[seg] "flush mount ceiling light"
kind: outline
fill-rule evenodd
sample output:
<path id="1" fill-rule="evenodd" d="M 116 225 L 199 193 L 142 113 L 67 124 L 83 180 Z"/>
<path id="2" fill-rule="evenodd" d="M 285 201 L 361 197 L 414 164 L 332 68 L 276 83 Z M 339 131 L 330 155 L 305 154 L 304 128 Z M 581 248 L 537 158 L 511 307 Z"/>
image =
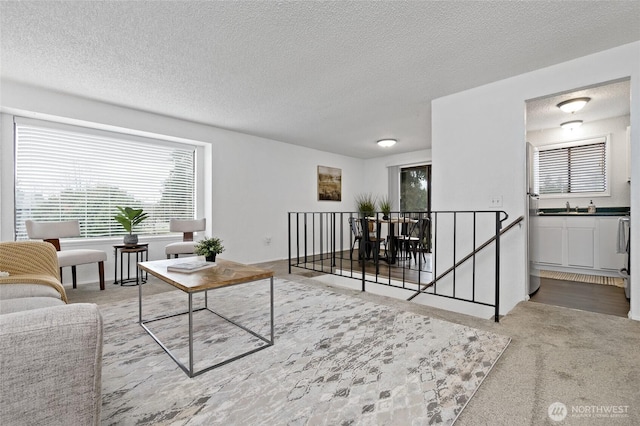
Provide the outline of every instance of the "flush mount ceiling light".
<path id="1" fill-rule="evenodd" d="M 397 140 L 393 139 L 385 139 L 377 141 L 377 144 L 382 147 L 387 148 L 392 146 L 396 144 Z"/>
<path id="2" fill-rule="evenodd" d="M 573 130 L 579 127 L 583 124 L 583 121 L 581 120 L 572 120 L 574 121 L 570 121 L 562 123 L 561 122 L 561 127 L 565 129 L 572 130 Z"/>
<path id="3" fill-rule="evenodd" d="M 557 104 L 558 108 L 567 113 L 574 113 L 582 109 L 592 98 L 586 97 L 580 97 L 582 98 L 577 98 L 564 101 Z"/>

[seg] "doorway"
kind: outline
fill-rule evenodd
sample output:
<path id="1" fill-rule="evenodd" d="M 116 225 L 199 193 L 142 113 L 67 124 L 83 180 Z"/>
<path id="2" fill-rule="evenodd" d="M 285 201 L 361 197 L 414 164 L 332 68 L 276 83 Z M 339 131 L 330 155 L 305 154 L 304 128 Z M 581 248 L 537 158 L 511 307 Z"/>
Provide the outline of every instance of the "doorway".
<path id="1" fill-rule="evenodd" d="M 526 104 L 527 182 L 528 222 L 529 293 L 532 301 L 626 317 L 629 310 L 628 294 L 623 287 L 630 285 L 619 272 L 628 262 L 628 253 L 617 251 L 618 218 L 630 215 L 630 170 L 629 151 L 630 119 L 630 79 L 626 78 L 529 100 Z M 582 99 L 583 108 L 566 112 L 560 108 L 564 101 Z M 567 128 L 567 123 L 578 127 Z"/>

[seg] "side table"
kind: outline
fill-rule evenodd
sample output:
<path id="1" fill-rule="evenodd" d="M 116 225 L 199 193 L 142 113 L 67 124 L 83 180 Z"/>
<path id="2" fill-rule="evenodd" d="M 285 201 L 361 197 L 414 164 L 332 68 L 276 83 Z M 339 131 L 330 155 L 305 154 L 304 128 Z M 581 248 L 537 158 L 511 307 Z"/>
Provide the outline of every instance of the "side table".
<path id="1" fill-rule="evenodd" d="M 148 243 L 139 243 L 137 244 L 122 244 L 114 245 L 115 264 L 114 277 L 114 284 L 120 284 L 121 286 L 130 285 L 137 285 L 147 282 L 148 274 L 139 272 L 137 265 L 137 262 L 148 261 Z M 131 268 L 130 259 L 132 254 L 135 254 L 135 278 L 131 278 Z M 124 278 L 124 273 L 125 266 L 123 258 L 125 253 L 127 256 L 127 278 Z M 120 279 L 118 282 L 118 253 L 120 257 Z"/>

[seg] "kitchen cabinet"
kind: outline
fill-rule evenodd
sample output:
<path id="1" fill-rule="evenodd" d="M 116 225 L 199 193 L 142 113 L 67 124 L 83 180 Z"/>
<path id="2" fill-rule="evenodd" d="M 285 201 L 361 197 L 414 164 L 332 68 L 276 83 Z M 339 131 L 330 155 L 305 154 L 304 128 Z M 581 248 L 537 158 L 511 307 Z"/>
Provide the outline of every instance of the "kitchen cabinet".
<path id="1" fill-rule="evenodd" d="M 624 266 L 625 255 L 616 253 L 618 216 L 600 216 L 578 215 L 576 216 L 539 216 L 531 217 L 531 237 L 532 241 L 531 260 L 539 269 L 548 269 L 571 272 L 613 275 Z"/>
<path id="2" fill-rule="evenodd" d="M 563 239 L 562 237 L 564 224 L 562 218 L 550 218 L 531 217 L 531 231 L 532 245 L 531 255 L 533 263 L 540 263 L 556 265 L 563 265 Z"/>
<path id="3" fill-rule="evenodd" d="M 599 253 L 599 265 L 600 269 L 617 271 L 626 266 L 626 253 L 617 254 L 618 217 L 614 218 L 600 218 L 598 230 L 599 234 L 599 243 L 598 247 Z"/>
<path id="4" fill-rule="evenodd" d="M 594 229 L 585 227 L 567 226 L 567 251 L 568 265 L 571 266 L 594 268 Z"/>

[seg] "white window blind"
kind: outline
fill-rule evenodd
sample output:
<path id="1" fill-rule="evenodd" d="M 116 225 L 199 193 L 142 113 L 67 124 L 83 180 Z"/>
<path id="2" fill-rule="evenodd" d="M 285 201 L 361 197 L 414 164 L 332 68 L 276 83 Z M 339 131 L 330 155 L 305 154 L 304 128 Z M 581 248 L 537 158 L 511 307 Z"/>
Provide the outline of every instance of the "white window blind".
<path id="1" fill-rule="evenodd" d="M 36 125 L 16 119 L 15 128 L 16 159 L 15 196 L 16 240 L 26 239 L 25 219 L 41 221 L 79 220 L 84 238 L 120 236 L 127 232 L 113 218 L 117 213 L 116 206 L 142 208 L 150 217 L 135 229 L 135 233 L 148 235 L 169 233 L 169 218 L 194 219 L 195 192 L 195 146 L 64 125 Z"/>
<path id="2" fill-rule="evenodd" d="M 607 191 L 606 147 L 606 139 L 601 138 L 591 142 L 556 148 L 540 148 L 538 155 L 538 181 L 540 194 L 599 193 Z"/>

